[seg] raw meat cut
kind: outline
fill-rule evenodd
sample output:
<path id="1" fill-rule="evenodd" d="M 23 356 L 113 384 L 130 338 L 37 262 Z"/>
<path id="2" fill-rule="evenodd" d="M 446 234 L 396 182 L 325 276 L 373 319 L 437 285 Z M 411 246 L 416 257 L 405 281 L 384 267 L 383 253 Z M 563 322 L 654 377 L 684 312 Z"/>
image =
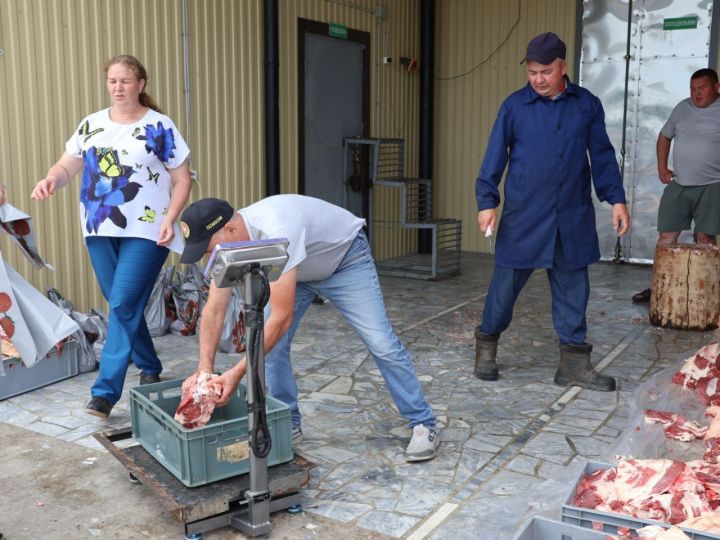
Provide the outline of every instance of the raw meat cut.
<path id="1" fill-rule="evenodd" d="M 683 527 L 716 534 L 720 533 L 720 512 L 714 512 L 712 513 L 703 515 L 699 517 L 689 519 L 679 525 Z"/>
<path id="2" fill-rule="evenodd" d="M 712 419 L 708 430 L 704 437 L 704 442 L 706 450 L 703 459 L 706 463 L 717 464 L 720 457 L 720 406 L 711 406 L 706 409 L 706 415 Z"/>
<path id="3" fill-rule="evenodd" d="M 214 385 L 209 384 L 212 378 L 217 375 L 205 372 L 201 372 L 194 383 L 187 388 L 183 390 L 181 400 L 175 414 L 175 420 L 182 424 L 185 428 L 192 429 L 204 426 L 209 421 L 215 406 L 215 401 L 220 395 Z"/>
<path id="4" fill-rule="evenodd" d="M 657 423 L 662 424 L 666 437 L 682 441 L 687 442 L 704 437 L 708 430 L 708 426 L 703 426 L 696 422 L 685 419 L 683 416 L 663 411 L 649 409 L 645 411 L 645 420 L 649 423 Z"/>
<path id="5" fill-rule="evenodd" d="M 699 349 L 694 355 L 686 359 L 682 368 L 672 377 L 672 382 L 676 384 L 680 384 L 690 388 L 695 388 L 698 380 L 705 378 L 716 378 L 720 377 L 720 372 L 717 365 L 718 357 L 720 353 L 719 343 L 713 343 Z"/>
<path id="6" fill-rule="evenodd" d="M 683 462 L 664 459 L 630 459 L 620 458 L 617 466 L 607 470 L 599 470 L 583 478 L 577 486 L 573 505 L 605 511 L 624 513 L 643 519 L 652 519 L 675 524 L 711 511 L 712 507 L 707 497 L 705 485 L 695 475 L 690 466 Z"/>
<path id="7" fill-rule="evenodd" d="M 637 530 L 638 535 L 641 540 L 690 540 L 692 539 L 680 529 L 676 527 L 671 527 L 668 529 L 654 525 L 650 525 Z"/>

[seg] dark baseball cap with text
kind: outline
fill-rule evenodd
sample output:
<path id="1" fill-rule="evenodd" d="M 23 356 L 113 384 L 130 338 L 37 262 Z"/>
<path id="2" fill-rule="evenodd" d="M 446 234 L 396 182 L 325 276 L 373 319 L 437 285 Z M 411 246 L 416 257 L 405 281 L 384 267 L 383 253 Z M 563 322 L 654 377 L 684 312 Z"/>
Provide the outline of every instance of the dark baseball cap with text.
<path id="1" fill-rule="evenodd" d="M 191 204 L 182 213 L 179 225 L 185 240 L 185 247 L 180 259 L 180 263 L 194 263 L 202 258 L 213 235 L 223 227 L 232 217 L 235 211 L 227 201 L 215 198 L 205 198 Z"/>
<path id="2" fill-rule="evenodd" d="M 561 40 L 559 36 L 552 32 L 546 32 L 535 37 L 528 43 L 527 50 L 523 62 L 531 61 L 535 61 L 541 64 L 546 65 L 551 64 L 555 59 L 560 58 L 564 60 L 566 57 L 566 48 L 565 43 Z"/>

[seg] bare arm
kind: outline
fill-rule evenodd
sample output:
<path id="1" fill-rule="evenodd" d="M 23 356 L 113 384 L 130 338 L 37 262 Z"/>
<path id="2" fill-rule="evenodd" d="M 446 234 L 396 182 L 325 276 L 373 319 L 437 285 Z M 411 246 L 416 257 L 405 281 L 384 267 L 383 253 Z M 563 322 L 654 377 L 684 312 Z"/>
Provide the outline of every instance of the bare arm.
<path id="1" fill-rule="evenodd" d="M 0 206 L 2 206 L 6 201 L 6 195 L 5 186 L 0 185 Z"/>
<path id="2" fill-rule="evenodd" d="M 288 330 L 292 322 L 296 287 L 297 269 L 293 269 L 285 273 L 276 281 L 270 284 L 271 294 L 270 299 L 271 315 L 264 325 L 264 348 L 266 352 L 271 350 Z M 213 379 L 213 383 L 220 392 L 220 396 L 215 402 L 221 406 L 227 404 L 247 369 L 247 362 L 245 356 L 233 368 L 217 378 Z M 203 310 L 203 320 L 206 314 Z M 201 333 L 205 330 L 203 326 Z"/>
<path id="3" fill-rule="evenodd" d="M 668 184 L 672 181 L 673 171 L 668 168 L 668 159 L 672 141 L 661 133 L 659 134 L 656 146 L 658 173 L 660 180 L 663 184 Z"/>
<path id="4" fill-rule="evenodd" d="M 172 193 L 168 211 L 162 222 L 157 243 L 158 245 L 167 246 L 173 240 L 174 234 L 173 226 L 185 205 L 189 197 L 191 190 L 191 179 L 188 161 L 186 159 L 180 166 L 174 169 L 168 169 L 172 183 Z"/>
<path id="5" fill-rule="evenodd" d="M 40 180 L 31 193 L 31 199 L 36 200 L 43 200 L 48 198 L 54 194 L 56 190 L 60 189 L 79 173 L 83 165 L 83 160 L 77 157 L 71 156 L 65 152 L 61 157 L 49 170 L 44 179 Z"/>
<path id="6" fill-rule="evenodd" d="M 208 299 L 203 309 L 200 323 L 199 344 L 199 363 L 198 370 L 203 371 L 212 372 L 214 368 L 215 355 L 217 350 L 222 332 L 225 315 L 229 301 L 232 292 L 232 288 L 219 288 L 215 286 L 214 282 L 211 282 L 209 292 Z"/>

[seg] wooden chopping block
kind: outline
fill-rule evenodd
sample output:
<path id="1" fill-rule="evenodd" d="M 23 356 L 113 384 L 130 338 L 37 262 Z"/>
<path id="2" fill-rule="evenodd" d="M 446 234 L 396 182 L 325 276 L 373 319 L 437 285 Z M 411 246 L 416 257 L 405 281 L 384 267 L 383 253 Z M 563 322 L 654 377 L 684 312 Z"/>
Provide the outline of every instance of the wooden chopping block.
<path id="1" fill-rule="evenodd" d="M 656 326 L 703 331 L 717 328 L 720 315 L 720 249 L 716 246 L 689 244 L 674 244 L 672 245 L 658 245 L 655 252 L 654 271 L 651 289 L 652 291 L 649 314 L 651 324 Z"/>

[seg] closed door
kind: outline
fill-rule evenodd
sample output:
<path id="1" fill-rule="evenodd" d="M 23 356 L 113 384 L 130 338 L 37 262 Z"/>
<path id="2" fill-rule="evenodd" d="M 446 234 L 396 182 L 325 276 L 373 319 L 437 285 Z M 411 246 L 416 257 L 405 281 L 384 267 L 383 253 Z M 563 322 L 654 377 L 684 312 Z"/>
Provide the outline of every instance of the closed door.
<path id="1" fill-rule="evenodd" d="M 344 164 L 345 156 L 343 145 L 343 138 L 367 135 L 369 77 L 367 73 L 369 34 L 361 32 L 348 31 L 348 40 L 328 36 L 328 25 L 311 21 L 301 21 L 299 37 L 301 41 L 300 114 L 300 137 L 299 144 L 300 158 L 299 185 L 301 193 L 324 200 L 347 209 L 356 215 L 367 219 L 369 214 L 368 199 L 369 189 L 366 181 L 359 181 Z M 353 34 L 360 34 L 360 40 Z"/>

